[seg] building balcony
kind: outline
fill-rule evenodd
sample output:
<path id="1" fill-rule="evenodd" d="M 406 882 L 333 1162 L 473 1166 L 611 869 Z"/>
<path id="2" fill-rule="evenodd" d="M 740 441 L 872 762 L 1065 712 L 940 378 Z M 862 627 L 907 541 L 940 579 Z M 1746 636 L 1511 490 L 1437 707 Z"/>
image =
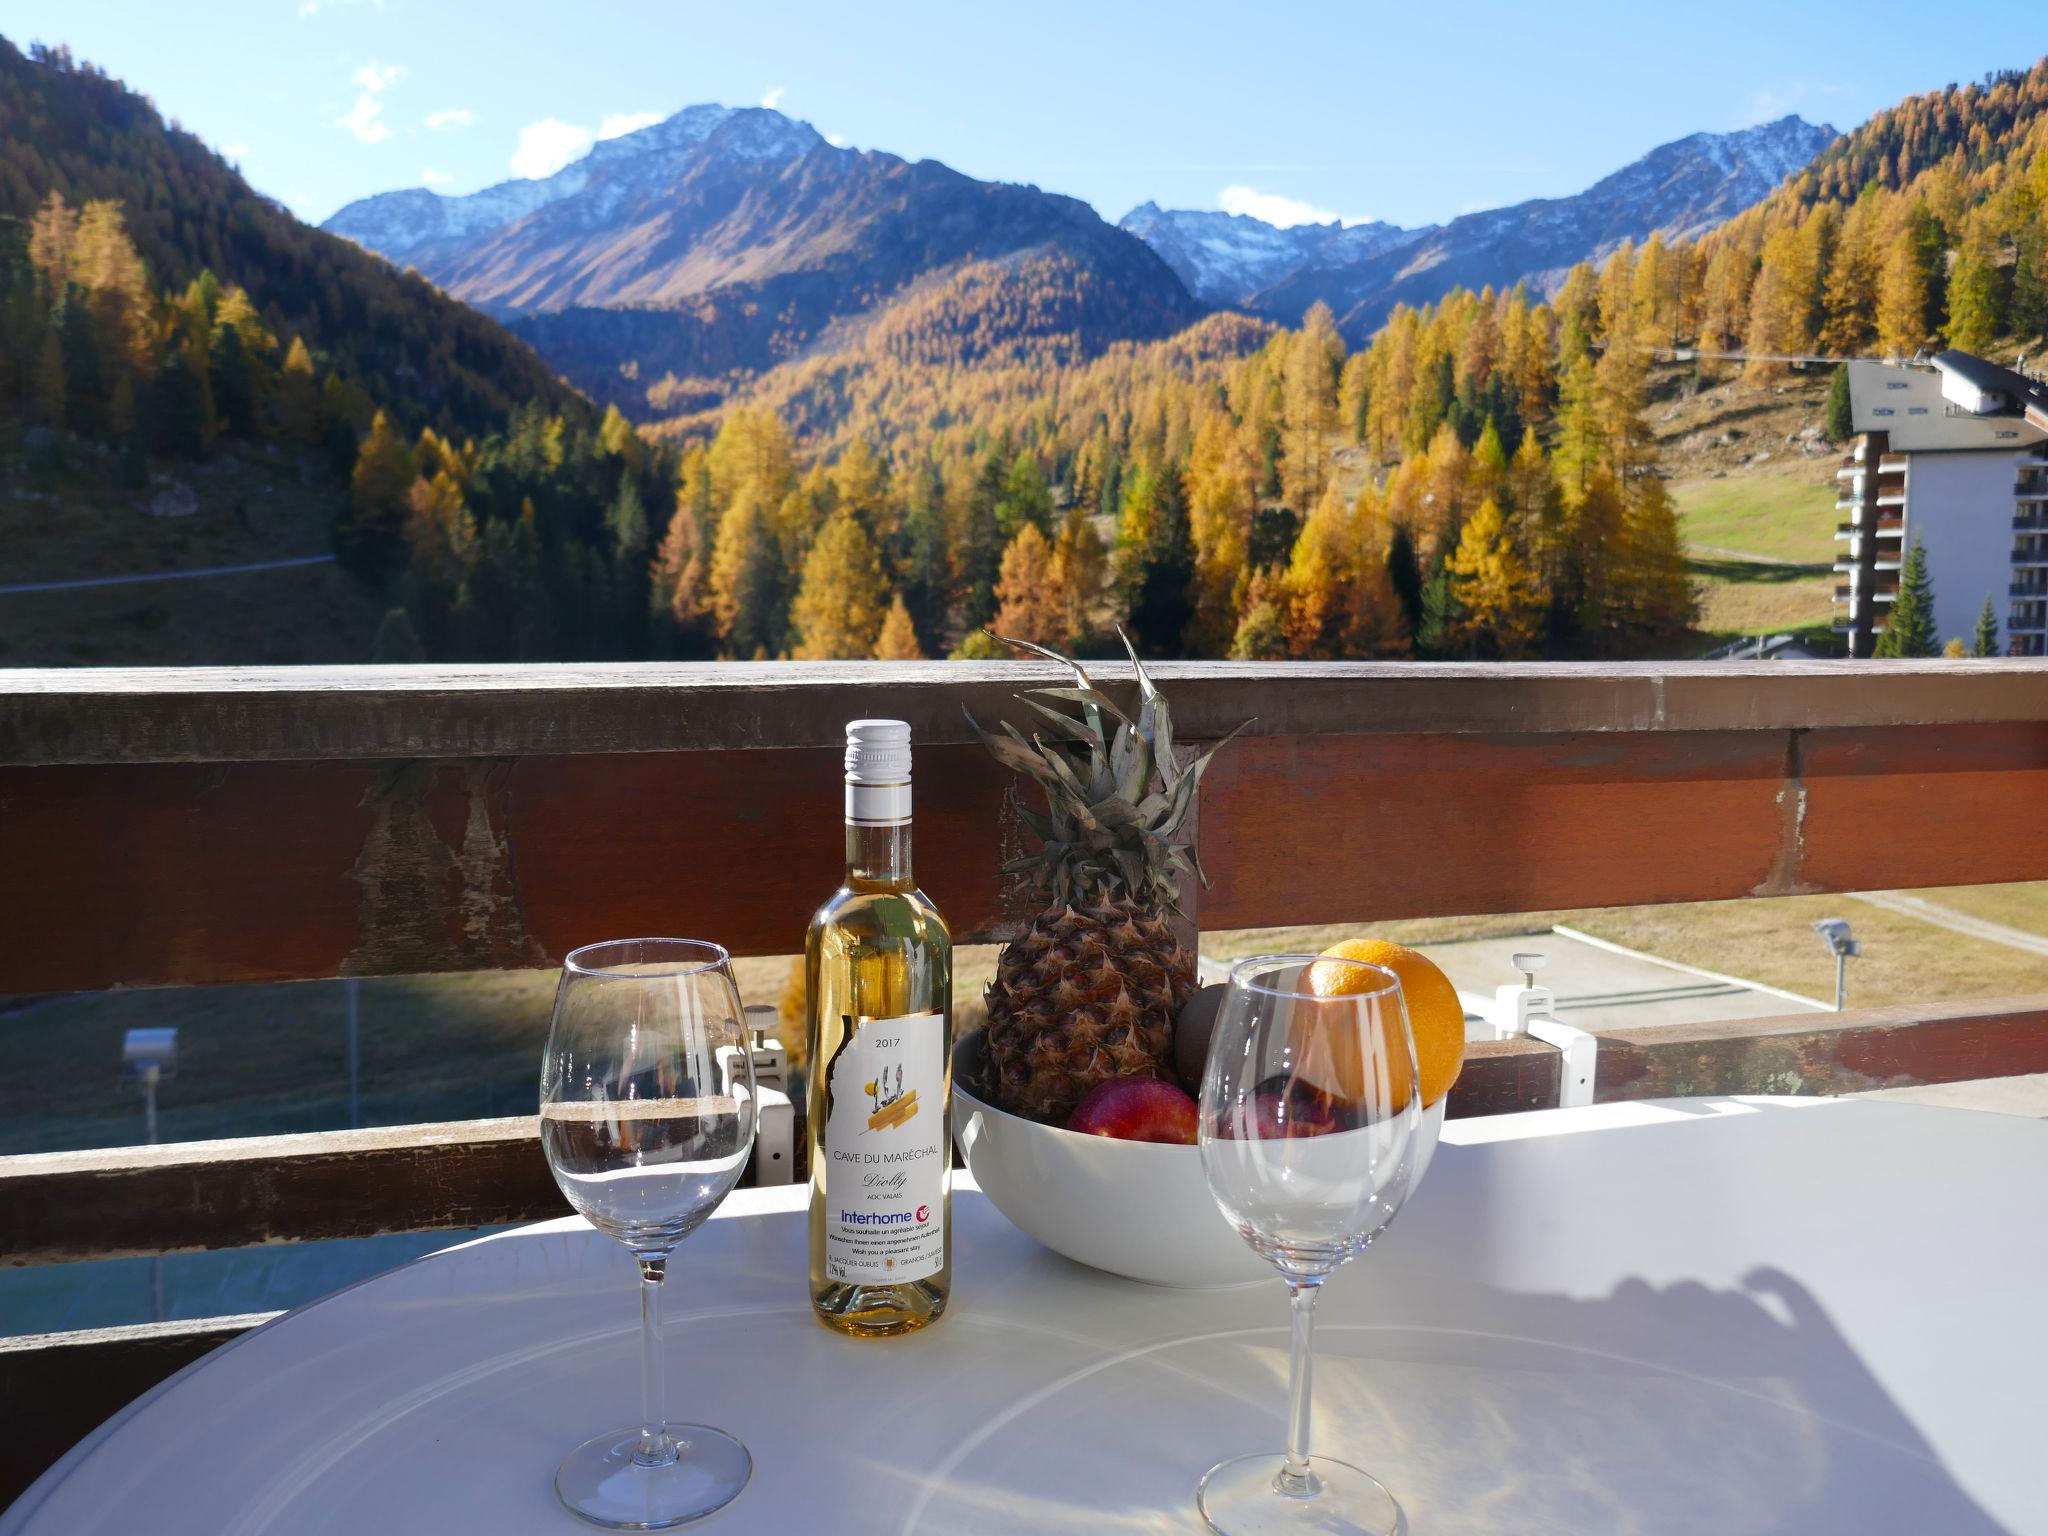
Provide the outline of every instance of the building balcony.
<path id="1" fill-rule="evenodd" d="M 1876 498 L 1876 504 L 1879 508 L 1896 507 L 1903 507 L 1906 502 L 1906 492 L 1902 489 L 1881 491 Z"/>
<path id="2" fill-rule="evenodd" d="M 743 956 L 786 956 L 840 866 L 835 765 L 847 718 L 895 715 L 917 733 L 919 869 L 963 944 L 996 942 L 1014 930 L 1015 905 L 1000 866 L 1021 835 L 1006 781 L 961 718 L 1015 715 L 1014 689 L 1059 673 L 1017 663 L 934 662 L 0 671 L 0 996 L 499 971 L 554 965 L 575 944 L 612 933 L 703 933 Z M 1183 741 L 1213 740 L 1257 716 L 1207 773 L 1195 840 L 1214 887 L 1190 886 L 1190 920 L 1205 931 L 1739 898 L 2048 878 L 2048 837 L 2035 836 L 2048 795 L 2048 663 L 1826 662 L 1159 664 Z M 538 1152 L 530 1103 L 521 1117 L 0 1157 L 0 1262 L 16 1267 L 470 1229 L 568 1214 Z M 1618 1030 L 1603 1042 L 1594 1098 L 1811 1093 L 2048 1070 L 2048 1008 L 2035 998 Z M 137 1393 L 257 1321 L 245 1315 L 11 1340 L 0 1354 L 0 1400 L 34 1405 L 11 1424 L 0 1501 Z M 1520 1038 L 1473 1044 L 1448 1112 L 1468 1117 L 1557 1103 L 1564 1073 L 1554 1046 Z M 1378 858 L 1330 828 L 1378 826 Z M 1107 687 L 1129 690 L 1129 668 L 1100 663 Z"/>

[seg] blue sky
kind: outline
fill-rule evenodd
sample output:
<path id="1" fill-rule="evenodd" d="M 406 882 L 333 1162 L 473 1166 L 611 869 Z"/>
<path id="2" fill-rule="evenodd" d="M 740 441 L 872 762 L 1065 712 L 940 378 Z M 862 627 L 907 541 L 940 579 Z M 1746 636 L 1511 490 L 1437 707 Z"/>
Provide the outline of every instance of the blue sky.
<path id="1" fill-rule="evenodd" d="M 553 168 L 599 135 L 702 101 L 773 104 L 842 141 L 1081 196 L 1113 220 L 1137 203 L 1261 212 L 1284 223 L 1316 214 L 1422 223 L 1526 198 L 1574 192 L 1656 144 L 1702 129 L 1725 130 L 1792 111 L 1846 128 L 1900 97 L 2048 54 L 2048 10 L 2035 0 L 1718 0 L 1411 3 L 1239 3 L 1035 0 L 1031 5 L 610 3 L 602 6 L 456 0 L 9 0 L 0 28 L 13 42 L 60 42 L 151 96 L 159 108 L 231 155 L 253 183 L 315 221 L 356 196 L 411 185 L 456 193 Z"/>

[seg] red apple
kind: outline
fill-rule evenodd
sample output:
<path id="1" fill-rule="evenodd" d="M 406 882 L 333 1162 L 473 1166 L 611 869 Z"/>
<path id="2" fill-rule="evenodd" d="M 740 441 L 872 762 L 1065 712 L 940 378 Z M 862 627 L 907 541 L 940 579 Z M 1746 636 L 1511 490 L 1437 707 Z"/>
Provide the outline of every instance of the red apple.
<path id="1" fill-rule="evenodd" d="M 1066 1125 L 1070 1131 L 1127 1140 L 1192 1145 L 1197 1141 L 1197 1102 L 1176 1085 L 1156 1079 L 1123 1078 L 1100 1083 L 1081 1100 Z"/>
<path id="2" fill-rule="evenodd" d="M 1261 1140 L 1302 1138 L 1329 1134 L 1347 1128 L 1341 1106 L 1333 1098 L 1306 1084 L 1275 1078 L 1254 1089 L 1251 1101 L 1252 1135 Z M 1226 1115 L 1219 1133 L 1229 1139 L 1237 1134 L 1236 1118 Z"/>

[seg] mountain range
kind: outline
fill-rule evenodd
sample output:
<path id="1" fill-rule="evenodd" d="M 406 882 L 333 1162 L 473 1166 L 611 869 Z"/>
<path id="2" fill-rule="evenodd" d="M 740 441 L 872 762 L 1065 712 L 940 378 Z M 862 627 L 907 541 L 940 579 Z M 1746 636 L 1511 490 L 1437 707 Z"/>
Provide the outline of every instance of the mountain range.
<path id="1" fill-rule="evenodd" d="M 597 397 L 637 405 L 647 383 L 763 370 L 803 353 L 833 323 L 862 316 L 913 286 L 942 280 L 974 262 L 1052 259 L 1080 274 L 1089 301 L 1051 323 L 1079 328 L 1085 349 L 1176 332 L 1204 312 L 1165 263 L 1141 241 L 1104 222 L 1086 203 L 1028 186 L 973 180 L 937 162 L 832 146 L 810 126 L 768 109 L 703 105 L 597 146 L 586 158 L 541 181 L 508 182 L 462 198 L 412 190 L 369 197 L 341 209 L 324 227 L 419 271 L 450 293 L 512 323 L 575 382 Z"/>
<path id="2" fill-rule="evenodd" d="M 1425 303 L 1454 288 L 1508 287 L 1520 281 L 1552 294 L 1574 263 L 1602 258 L 1625 241 L 1642 241 L 1656 232 L 1676 241 L 1703 233 L 1761 200 L 1835 141 L 1836 129 L 1791 117 L 1726 134 L 1701 133 L 1661 146 L 1576 195 L 1464 215 L 1440 226 L 1405 229 L 1383 222 L 1276 227 L 1252 217 L 1209 211 L 1166 211 L 1147 201 L 1124 217 L 1120 226 L 1152 245 L 1200 300 L 1292 324 L 1317 300 L 1330 305 L 1343 332 L 1356 343 L 1378 327 L 1397 303 Z"/>
<path id="3" fill-rule="evenodd" d="M 412 188 L 348 204 L 324 225 L 510 324 L 580 388 L 643 419 L 718 401 L 730 382 L 839 344 L 891 303 L 995 262 L 971 285 L 983 307 L 968 349 L 1026 337 L 1054 339 L 1068 354 L 1091 357 L 1113 342 L 1163 337 L 1210 310 L 1227 307 L 1292 324 L 1315 302 L 1329 303 L 1350 340 L 1363 341 L 1397 302 L 1424 303 L 1461 284 L 1554 288 L 1570 265 L 1659 230 L 1676 239 L 1701 232 L 1755 203 L 1834 140 L 1835 130 L 1791 118 L 1734 133 L 1698 134 L 1661 147 L 1575 196 L 1533 201 L 1413 230 L 1382 223 L 1281 228 L 1245 216 L 1140 206 L 1114 227 L 1083 202 L 1024 185 L 976 181 L 938 162 L 833 146 L 809 125 L 769 109 L 702 105 L 596 146 L 585 157 L 545 179 L 510 181 L 461 197 Z M 1004 270 L 1033 286 L 1029 301 L 1005 292 Z"/>

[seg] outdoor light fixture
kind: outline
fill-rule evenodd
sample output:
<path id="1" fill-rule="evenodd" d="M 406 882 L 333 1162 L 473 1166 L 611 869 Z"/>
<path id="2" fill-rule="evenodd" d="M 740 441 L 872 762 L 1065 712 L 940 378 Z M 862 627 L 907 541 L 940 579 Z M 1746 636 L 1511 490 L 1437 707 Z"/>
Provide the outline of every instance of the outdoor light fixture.
<path id="1" fill-rule="evenodd" d="M 1846 920 L 1834 918 L 1813 921 L 1812 925 L 1835 958 L 1836 966 L 1835 1011 L 1842 1011 L 1846 995 L 1846 963 L 1848 958 L 1861 955 L 1860 942 L 1852 936 L 1850 925 Z"/>
<path id="2" fill-rule="evenodd" d="M 176 1076 L 178 1030 L 174 1027 L 144 1027 L 127 1030 L 124 1035 L 122 1055 L 123 1078 L 141 1084 L 145 1103 L 145 1130 L 147 1143 L 154 1146 L 158 1140 L 156 1092 L 160 1081 Z M 165 1318 L 161 1255 L 152 1257 L 150 1263 L 152 1315 L 156 1322 Z"/>

